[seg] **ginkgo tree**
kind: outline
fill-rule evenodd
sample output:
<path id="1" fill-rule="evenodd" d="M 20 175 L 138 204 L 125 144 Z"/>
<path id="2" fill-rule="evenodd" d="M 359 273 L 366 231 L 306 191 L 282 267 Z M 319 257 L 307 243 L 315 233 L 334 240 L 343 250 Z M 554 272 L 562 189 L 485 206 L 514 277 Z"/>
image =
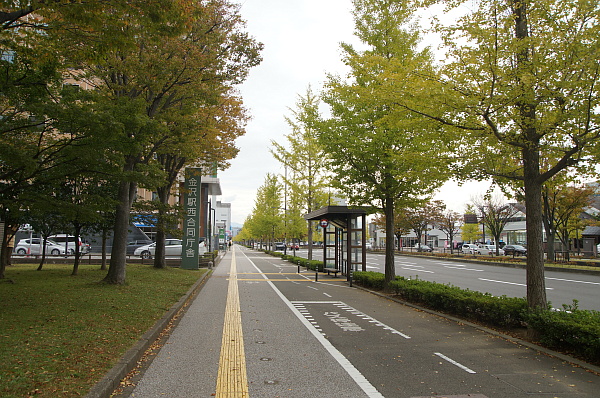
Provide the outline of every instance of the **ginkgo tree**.
<path id="1" fill-rule="evenodd" d="M 291 133 L 286 135 L 287 146 L 272 140 L 271 154 L 289 171 L 284 176 L 284 181 L 289 188 L 295 200 L 294 205 L 308 213 L 326 204 L 331 176 L 327 169 L 328 157 L 323 147 L 318 141 L 317 131 L 314 127 L 319 115 L 319 100 L 309 86 L 305 95 L 299 97 L 295 108 L 291 110 L 293 116 L 285 117 L 286 121 L 291 129 Z M 308 243 L 308 258 L 312 260 L 312 250 L 313 230 L 312 221 L 308 221 L 306 232 Z M 293 225 L 297 225 L 300 220 L 296 217 Z"/>
<path id="2" fill-rule="evenodd" d="M 541 196 L 544 183 L 559 173 L 581 162 L 585 162 L 596 156 L 600 137 L 598 97 L 600 43 L 597 39 L 600 32 L 600 5 L 598 1 L 548 0 L 492 0 L 467 3 L 461 0 L 410 2 L 415 5 L 443 4 L 447 15 L 454 8 L 464 15 L 456 19 L 444 18 L 434 29 L 441 37 L 442 62 L 437 65 L 436 73 L 427 74 L 413 68 L 387 74 L 388 98 L 393 101 L 402 115 L 407 110 L 416 115 L 425 116 L 454 132 L 457 140 L 462 142 L 461 150 L 463 175 L 472 177 L 491 176 L 498 184 L 522 187 L 527 211 L 527 298 L 530 308 L 545 308 L 547 304 L 545 286 Z"/>
<path id="3" fill-rule="evenodd" d="M 264 184 L 258 188 L 255 200 L 255 205 L 251 214 L 244 223 L 243 227 L 247 232 L 249 237 L 263 241 L 268 241 L 274 244 L 275 237 L 280 235 L 283 231 L 282 202 L 282 187 L 275 175 L 268 173 L 265 177 Z"/>
<path id="4" fill-rule="evenodd" d="M 371 206 L 385 214 L 386 232 L 385 281 L 386 285 L 395 278 L 394 252 L 394 208 L 428 196 L 446 179 L 448 168 L 447 143 L 442 130 L 436 128 L 436 124 L 412 112 L 394 112 L 393 103 L 385 94 L 386 88 L 384 71 L 410 67 L 430 71 L 432 56 L 428 49 L 419 50 L 419 32 L 405 25 L 413 18 L 413 9 L 408 2 L 354 0 L 355 34 L 368 49 L 360 51 L 348 44 L 343 44 L 343 62 L 351 69 L 348 77 L 330 76 L 325 86 L 323 100 L 330 108 L 331 115 L 318 124 L 319 141 L 331 159 L 330 164 L 336 185 L 348 198 L 351 205 Z"/>
<path id="5" fill-rule="evenodd" d="M 260 62 L 260 45 L 243 30 L 244 23 L 239 13 L 239 6 L 226 2 L 187 2 L 173 0 L 172 4 L 179 5 L 172 13 L 174 19 L 172 24 L 159 23 L 143 25 L 133 22 L 126 27 L 133 40 L 127 46 L 115 47 L 102 57 L 85 59 L 77 73 L 72 76 L 95 88 L 98 103 L 102 104 L 117 124 L 117 128 L 107 132 L 106 139 L 115 156 L 120 171 L 114 176 L 120 180 L 115 217 L 114 236 L 109 269 L 105 282 L 119 284 L 125 283 L 127 233 L 132 205 L 139 185 L 154 185 L 161 174 L 155 158 L 167 144 L 174 131 L 170 126 L 185 121 L 200 109 L 218 103 L 223 93 L 227 93 L 244 80 L 250 68 Z M 142 7 L 140 13 L 153 13 L 155 9 Z M 201 134 L 202 125 L 198 125 L 190 132 Z"/>

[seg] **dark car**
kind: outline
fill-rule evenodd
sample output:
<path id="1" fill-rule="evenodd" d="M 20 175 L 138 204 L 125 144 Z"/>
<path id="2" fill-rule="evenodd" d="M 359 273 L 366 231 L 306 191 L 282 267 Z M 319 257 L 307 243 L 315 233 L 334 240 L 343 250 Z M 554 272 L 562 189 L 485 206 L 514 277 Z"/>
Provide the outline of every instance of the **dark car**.
<path id="1" fill-rule="evenodd" d="M 418 250 L 420 252 L 432 252 L 433 250 L 430 246 L 426 245 L 422 245 L 418 244 L 413 247 L 413 248 Z"/>
<path id="2" fill-rule="evenodd" d="M 275 245 L 275 251 L 281 251 L 285 250 L 286 247 L 285 243 L 281 242 L 276 242 Z"/>
<path id="3" fill-rule="evenodd" d="M 526 256 L 527 254 L 527 249 L 524 247 L 520 245 L 505 245 L 503 249 L 506 256 L 507 255 L 521 255 Z"/>

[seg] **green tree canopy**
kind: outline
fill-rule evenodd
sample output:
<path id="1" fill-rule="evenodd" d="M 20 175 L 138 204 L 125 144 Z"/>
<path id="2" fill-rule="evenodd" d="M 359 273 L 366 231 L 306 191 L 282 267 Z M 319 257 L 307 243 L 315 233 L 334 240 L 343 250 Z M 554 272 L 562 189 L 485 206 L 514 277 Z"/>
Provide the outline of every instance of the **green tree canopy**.
<path id="1" fill-rule="evenodd" d="M 317 209 L 325 204 L 327 199 L 327 190 L 331 185 L 331 176 L 327 169 L 328 157 L 318 139 L 317 132 L 314 126 L 319 116 L 319 100 L 309 87 L 305 95 L 299 97 L 296 108 L 291 110 L 293 116 L 285 118 L 291 129 L 291 133 L 286 135 L 287 147 L 280 143 L 272 141 L 271 153 L 287 170 L 284 181 L 291 190 L 295 208 L 305 214 Z M 296 211 L 294 215 L 294 225 L 304 224 L 309 243 L 308 252 L 308 258 L 312 260 L 312 237 L 313 233 L 312 222 L 307 222 L 298 218 L 303 214 Z"/>
<path id="2" fill-rule="evenodd" d="M 527 213 L 527 296 L 530 307 L 547 307 L 543 264 L 541 192 L 543 184 L 561 171 L 596 155 L 599 141 L 598 118 L 598 60 L 600 56 L 600 44 L 598 40 L 600 9 L 598 1 L 548 0 L 541 1 L 519 0 L 501 1 L 493 0 L 471 3 L 459 9 L 464 15 L 454 21 L 445 18 L 437 26 L 436 32 L 441 35 L 445 61 L 438 65 L 438 73 L 429 75 L 407 68 L 404 73 L 389 77 L 389 96 L 400 108 L 429 118 L 454 131 L 456 138 L 465 144 L 460 146 L 464 176 L 491 176 L 501 185 L 521 186 L 524 190 Z M 448 2 L 426 1 L 425 4 L 442 3 L 449 9 L 467 3 L 459 0 Z M 408 75 L 420 78 L 420 83 L 407 85 L 403 79 Z"/>
<path id="3" fill-rule="evenodd" d="M 394 207 L 401 201 L 413 201 L 418 197 L 425 197 L 432 192 L 446 179 L 447 171 L 446 147 L 443 132 L 428 120 L 407 111 L 394 111 L 393 102 L 387 95 L 387 81 L 392 71 L 408 68 L 430 70 L 432 59 L 429 49 L 419 50 L 419 32 L 407 25 L 414 16 L 412 6 L 408 2 L 369 0 L 354 0 L 355 33 L 369 48 L 361 52 L 347 44 L 343 44 L 344 62 L 351 69 L 348 78 L 329 76 L 323 99 L 330 107 L 332 115 L 320 124 L 319 141 L 331 159 L 330 165 L 335 177 L 336 186 L 348 197 L 350 204 L 371 206 L 382 211 L 387 222 L 386 231 L 393 231 Z M 393 234 L 389 232 L 386 236 L 386 258 L 385 265 L 386 283 L 392 280 L 395 275 L 393 252 Z"/>

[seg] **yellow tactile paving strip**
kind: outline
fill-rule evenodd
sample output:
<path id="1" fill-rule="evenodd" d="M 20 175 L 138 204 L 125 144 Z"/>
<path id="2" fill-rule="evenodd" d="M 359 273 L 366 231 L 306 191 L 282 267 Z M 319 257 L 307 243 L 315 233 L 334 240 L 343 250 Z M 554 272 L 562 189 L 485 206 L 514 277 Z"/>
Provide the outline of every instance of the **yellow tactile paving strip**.
<path id="1" fill-rule="evenodd" d="M 235 250 L 232 255 L 227 301 L 226 306 L 222 341 L 216 391 L 216 397 L 227 398 L 236 398 L 249 397 L 243 337 L 240 308 L 237 273 L 235 258 Z"/>

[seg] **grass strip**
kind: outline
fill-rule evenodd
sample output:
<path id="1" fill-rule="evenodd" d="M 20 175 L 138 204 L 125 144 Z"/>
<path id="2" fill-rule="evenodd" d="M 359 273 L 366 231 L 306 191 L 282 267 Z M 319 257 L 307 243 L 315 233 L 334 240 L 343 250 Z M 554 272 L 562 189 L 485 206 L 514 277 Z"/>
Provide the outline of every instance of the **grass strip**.
<path id="1" fill-rule="evenodd" d="M 37 265 L 28 264 L 9 266 L 6 271 L 6 279 L 0 281 L 0 359 L 0 396 L 5 398 L 34 396 L 39 397 L 82 397 L 156 321 L 181 298 L 206 270 L 193 271 L 174 268 L 156 269 L 148 265 L 131 264 L 127 269 L 127 284 L 119 286 L 100 283 L 106 274 L 96 265 L 80 265 L 79 276 L 71 276 L 72 265 L 46 265 L 43 271 L 36 271 Z"/>

